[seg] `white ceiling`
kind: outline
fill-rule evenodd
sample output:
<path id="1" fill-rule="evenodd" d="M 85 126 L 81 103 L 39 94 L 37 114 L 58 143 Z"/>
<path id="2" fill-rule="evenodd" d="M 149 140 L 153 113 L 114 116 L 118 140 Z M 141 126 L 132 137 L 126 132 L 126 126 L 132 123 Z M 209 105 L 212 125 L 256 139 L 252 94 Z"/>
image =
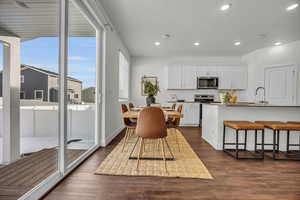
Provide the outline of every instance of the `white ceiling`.
<path id="1" fill-rule="evenodd" d="M 300 39 L 300 8 L 287 13 L 286 7 L 298 0 L 230 0 L 226 1 L 222 0 L 99 0 L 106 11 L 109 17 L 129 49 L 132 55 L 146 56 L 181 55 L 197 55 L 216 56 L 241 55 L 257 49 L 273 45 L 274 42 L 279 40 L 285 43 Z M 231 9 L 226 12 L 222 12 L 218 9 L 225 3 L 232 3 Z M 162 39 L 162 34 L 170 34 L 171 38 L 167 40 Z M 237 47 L 232 44 L 237 40 L 241 40 L 242 45 Z M 200 41 L 201 45 L 196 47 L 192 44 L 196 41 Z M 155 41 L 160 41 L 161 45 L 157 48 L 154 44 Z"/>
<path id="2" fill-rule="evenodd" d="M 0 32 L 8 32 L 12 35 L 20 36 L 22 40 L 26 40 L 38 37 L 49 37 L 58 36 L 58 26 L 59 0 L 25 0 L 19 1 L 25 3 L 29 8 L 24 8 L 17 5 L 14 0 L 0 0 Z M 95 30 L 86 20 L 75 6 L 71 2 L 69 16 L 70 24 L 69 26 L 70 36 L 95 36 Z"/>

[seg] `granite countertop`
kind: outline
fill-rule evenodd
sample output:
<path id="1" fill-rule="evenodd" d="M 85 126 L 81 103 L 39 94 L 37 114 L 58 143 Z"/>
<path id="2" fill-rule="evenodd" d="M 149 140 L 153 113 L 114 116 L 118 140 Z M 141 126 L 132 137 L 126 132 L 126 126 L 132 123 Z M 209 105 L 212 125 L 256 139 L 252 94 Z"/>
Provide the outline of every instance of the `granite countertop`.
<path id="1" fill-rule="evenodd" d="M 244 102 L 246 103 L 242 102 L 239 102 L 235 104 L 230 104 L 214 103 L 207 103 L 205 104 L 212 105 L 222 106 L 233 107 L 300 107 L 300 105 L 284 105 L 268 104 L 262 104 L 254 103 Z"/>

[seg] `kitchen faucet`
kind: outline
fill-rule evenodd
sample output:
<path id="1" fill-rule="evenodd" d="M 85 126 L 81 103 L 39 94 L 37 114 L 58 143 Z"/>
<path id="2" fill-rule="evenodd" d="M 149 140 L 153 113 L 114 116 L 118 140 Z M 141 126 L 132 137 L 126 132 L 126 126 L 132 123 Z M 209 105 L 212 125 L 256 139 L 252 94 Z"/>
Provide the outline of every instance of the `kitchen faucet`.
<path id="1" fill-rule="evenodd" d="M 258 91 L 262 89 L 264 91 L 263 95 L 264 93 L 263 100 L 259 101 L 259 103 L 265 104 L 269 103 L 266 101 L 266 95 L 265 88 L 263 87 L 259 87 L 256 89 L 255 96 L 259 95 L 258 94 Z"/>

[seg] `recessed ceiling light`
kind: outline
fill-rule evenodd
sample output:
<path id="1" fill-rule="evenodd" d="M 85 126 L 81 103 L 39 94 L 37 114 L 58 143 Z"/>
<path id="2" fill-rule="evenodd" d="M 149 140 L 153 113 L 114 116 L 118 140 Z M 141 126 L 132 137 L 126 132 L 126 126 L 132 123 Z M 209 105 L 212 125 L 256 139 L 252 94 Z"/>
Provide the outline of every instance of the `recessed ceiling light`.
<path id="1" fill-rule="evenodd" d="M 22 8 L 29 8 L 29 7 L 25 2 L 17 0 L 15 0 L 14 3 L 17 7 Z"/>
<path id="2" fill-rule="evenodd" d="M 293 4 L 287 7 L 286 10 L 289 11 L 296 9 L 299 5 L 300 4 L 297 3 Z"/>
<path id="3" fill-rule="evenodd" d="M 275 46 L 279 46 L 283 43 L 279 42 L 274 43 Z"/>
<path id="4" fill-rule="evenodd" d="M 240 43 L 242 42 L 238 41 L 233 44 L 236 46 L 238 46 L 242 44 Z"/>
<path id="5" fill-rule="evenodd" d="M 198 42 L 194 42 L 194 46 L 199 46 L 201 44 Z"/>
<path id="6" fill-rule="evenodd" d="M 158 42 L 153 43 L 157 46 L 158 46 L 162 43 Z"/>
<path id="7" fill-rule="evenodd" d="M 165 34 L 161 37 L 163 37 L 163 39 L 168 39 L 172 36 L 169 34 Z"/>
<path id="8" fill-rule="evenodd" d="M 220 9 L 221 11 L 225 11 L 229 9 L 232 5 L 233 4 L 226 4 L 222 5 Z"/>

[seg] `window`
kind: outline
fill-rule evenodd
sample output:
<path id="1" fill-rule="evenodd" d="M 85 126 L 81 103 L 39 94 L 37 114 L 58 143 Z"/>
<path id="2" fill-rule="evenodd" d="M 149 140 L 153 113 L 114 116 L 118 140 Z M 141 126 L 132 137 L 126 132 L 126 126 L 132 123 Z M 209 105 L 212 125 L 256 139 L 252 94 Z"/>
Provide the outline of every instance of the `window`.
<path id="1" fill-rule="evenodd" d="M 125 57 L 120 50 L 119 55 L 119 100 L 128 100 L 129 96 L 129 63 Z"/>
<path id="2" fill-rule="evenodd" d="M 25 93 L 26 92 L 22 91 L 20 93 L 20 99 L 25 99 Z"/>
<path id="3" fill-rule="evenodd" d="M 24 83 L 24 75 L 21 75 L 21 83 Z"/>
<path id="4" fill-rule="evenodd" d="M 74 94 L 74 98 L 78 98 L 80 96 L 78 94 Z"/>
<path id="5" fill-rule="evenodd" d="M 34 99 L 41 100 L 43 100 L 43 90 L 35 90 L 34 93 Z"/>

